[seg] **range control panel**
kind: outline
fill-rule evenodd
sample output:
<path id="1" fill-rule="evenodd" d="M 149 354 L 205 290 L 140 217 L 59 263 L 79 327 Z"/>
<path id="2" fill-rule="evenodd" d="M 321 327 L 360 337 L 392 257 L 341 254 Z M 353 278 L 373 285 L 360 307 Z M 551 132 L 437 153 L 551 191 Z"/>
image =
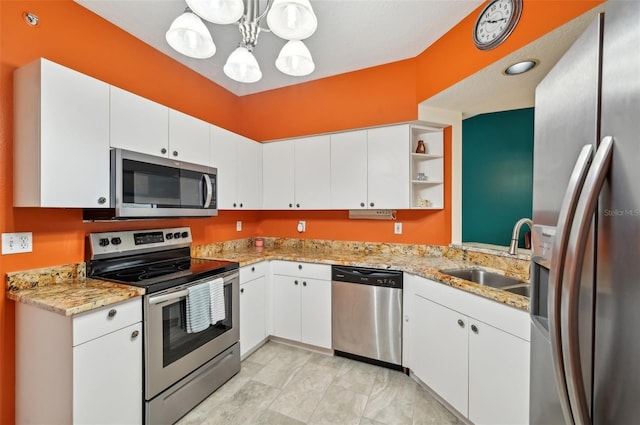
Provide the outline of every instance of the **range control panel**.
<path id="1" fill-rule="evenodd" d="M 192 240 L 191 235 L 191 231 L 189 227 L 142 230 L 120 231 L 97 233 L 92 233 L 88 235 L 91 253 L 91 259 L 101 258 L 124 254 L 178 248 L 191 245 Z"/>

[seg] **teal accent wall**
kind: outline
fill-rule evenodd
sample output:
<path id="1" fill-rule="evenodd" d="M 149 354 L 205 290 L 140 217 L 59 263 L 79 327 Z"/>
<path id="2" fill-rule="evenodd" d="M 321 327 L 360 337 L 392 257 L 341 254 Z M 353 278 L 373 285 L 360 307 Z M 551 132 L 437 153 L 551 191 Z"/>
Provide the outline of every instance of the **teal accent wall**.
<path id="1" fill-rule="evenodd" d="M 513 226 L 518 219 L 532 216 L 533 162 L 534 108 L 523 109 L 479 115 L 463 120 L 462 135 L 462 242 L 478 242 L 508 246 L 510 242 Z M 530 229 L 525 225 L 521 235 L 520 246 L 523 246 L 523 234 Z"/>

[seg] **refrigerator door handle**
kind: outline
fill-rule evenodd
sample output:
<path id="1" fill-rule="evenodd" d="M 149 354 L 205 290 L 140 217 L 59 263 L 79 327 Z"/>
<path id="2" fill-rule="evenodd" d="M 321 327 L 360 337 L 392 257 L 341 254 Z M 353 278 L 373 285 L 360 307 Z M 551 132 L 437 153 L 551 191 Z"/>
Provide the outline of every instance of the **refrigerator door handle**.
<path id="1" fill-rule="evenodd" d="M 589 144 L 583 147 L 577 159 L 569 181 L 561 207 L 557 225 L 558 232 L 555 236 L 550 261 L 548 301 L 549 334 L 551 345 L 554 372 L 562 409 L 567 423 L 573 423 L 571 408 L 568 393 L 563 356 L 561 325 L 560 317 L 563 274 L 567 247 L 573 218 L 581 191 L 592 160 L 593 145 Z"/>
<path id="2" fill-rule="evenodd" d="M 597 202 L 603 185 L 610 168 L 613 148 L 613 138 L 608 136 L 603 138 L 597 150 L 591 167 L 584 183 L 584 187 L 578 203 L 567 250 L 566 271 L 566 283 L 562 289 L 562 314 L 561 318 L 563 333 L 562 332 L 564 362 L 566 366 L 568 392 L 573 415 L 576 424 L 591 424 L 589 409 L 584 387 L 584 381 L 580 356 L 578 331 L 580 283 L 584 257 L 589 236 L 589 232 L 597 206 Z"/>

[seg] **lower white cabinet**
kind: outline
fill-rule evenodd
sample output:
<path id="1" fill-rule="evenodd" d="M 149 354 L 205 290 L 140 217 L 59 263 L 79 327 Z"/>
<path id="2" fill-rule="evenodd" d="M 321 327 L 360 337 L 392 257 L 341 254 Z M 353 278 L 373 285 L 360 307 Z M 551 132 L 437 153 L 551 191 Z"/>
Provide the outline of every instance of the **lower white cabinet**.
<path id="1" fill-rule="evenodd" d="M 21 303 L 16 304 L 16 422 L 22 424 L 63 423 L 68 424 L 141 424 L 143 400 L 142 315 L 141 299 L 137 298 L 70 317 Z"/>
<path id="2" fill-rule="evenodd" d="M 273 261 L 272 266 L 272 280 L 271 285 L 273 304 L 273 335 L 279 337 L 324 348 L 331 348 L 331 266 L 327 265 L 280 261 Z"/>
<path id="3" fill-rule="evenodd" d="M 240 269 L 240 352 L 242 357 L 251 352 L 263 342 L 266 338 L 266 320 L 267 316 L 266 307 L 266 262 L 262 262 L 253 265 L 245 266 Z"/>
<path id="4" fill-rule="evenodd" d="M 410 341 L 405 341 L 405 349 L 410 350 L 404 366 L 409 367 L 417 377 L 474 424 L 527 424 L 529 414 L 529 320 L 526 312 L 425 279 L 413 276 L 410 284 L 411 292 L 404 299 L 411 304 L 409 317 L 405 317 L 405 325 Z"/>

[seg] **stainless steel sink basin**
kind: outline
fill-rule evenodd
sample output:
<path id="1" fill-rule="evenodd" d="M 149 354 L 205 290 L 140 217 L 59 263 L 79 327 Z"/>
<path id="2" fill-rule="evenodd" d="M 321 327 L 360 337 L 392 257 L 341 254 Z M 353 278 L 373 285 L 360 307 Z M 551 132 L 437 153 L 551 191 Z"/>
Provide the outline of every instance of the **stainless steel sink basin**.
<path id="1" fill-rule="evenodd" d="M 446 270 L 440 270 L 440 272 L 446 274 L 483 285 L 489 286 L 495 288 L 502 288 L 511 286 L 524 284 L 525 283 L 517 279 L 480 269 L 448 269 Z"/>
<path id="2" fill-rule="evenodd" d="M 509 288 L 504 288 L 502 289 L 506 291 L 517 295 L 521 295 L 526 297 L 530 297 L 530 294 L 531 290 L 530 285 L 522 285 L 518 286 Z"/>

